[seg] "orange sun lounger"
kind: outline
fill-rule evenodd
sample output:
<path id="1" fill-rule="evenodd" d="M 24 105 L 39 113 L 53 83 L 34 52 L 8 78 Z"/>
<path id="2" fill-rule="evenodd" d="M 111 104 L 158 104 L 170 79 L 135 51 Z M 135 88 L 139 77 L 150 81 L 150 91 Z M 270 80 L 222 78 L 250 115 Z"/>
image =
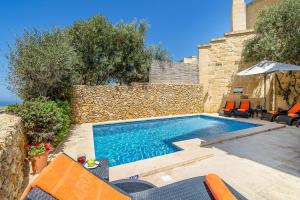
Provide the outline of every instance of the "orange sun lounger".
<path id="1" fill-rule="evenodd" d="M 288 110 L 287 113 L 279 115 L 278 117 L 277 115 L 276 121 L 279 122 L 285 123 L 289 125 L 292 125 L 297 122 L 300 118 L 300 102 L 297 103 Z"/>
<path id="2" fill-rule="evenodd" d="M 69 157 L 64 154 L 59 154 L 41 173 L 33 182 L 29 184 L 23 193 L 21 200 L 25 199 L 28 193 L 32 188 L 36 186 L 40 188 L 48 193 L 57 199 L 62 200 L 90 199 L 101 200 L 109 199 L 112 200 L 131 200 L 130 196 L 123 193 L 115 187 L 100 179 L 88 171 L 84 169 L 81 165 L 73 160 Z"/>
<path id="3" fill-rule="evenodd" d="M 234 111 L 234 116 L 237 117 L 247 117 L 247 118 L 251 116 L 251 102 L 247 100 L 242 100 L 240 103 L 239 108 Z"/>
<path id="4" fill-rule="evenodd" d="M 158 200 L 162 199 L 167 200 L 179 200 L 183 199 L 188 200 L 200 200 L 204 199 L 227 200 L 244 200 L 245 198 L 235 190 L 224 182 L 221 178 L 214 174 L 210 174 L 205 177 L 196 177 L 177 182 L 172 184 L 161 187 L 157 187 L 148 182 L 140 180 L 129 180 L 127 179 L 110 182 L 105 181 L 95 176 L 75 161 L 63 153 L 57 156 L 42 172 L 33 182 L 28 185 L 22 195 L 21 200 L 27 199 L 34 200 L 54 200 L 54 198 L 60 200 L 146 200 Z M 141 184 L 144 187 L 141 189 Z"/>
<path id="5" fill-rule="evenodd" d="M 225 107 L 222 109 L 223 113 L 220 113 L 220 115 L 229 116 L 229 117 L 232 116 L 234 110 L 236 105 L 235 101 L 226 101 Z"/>

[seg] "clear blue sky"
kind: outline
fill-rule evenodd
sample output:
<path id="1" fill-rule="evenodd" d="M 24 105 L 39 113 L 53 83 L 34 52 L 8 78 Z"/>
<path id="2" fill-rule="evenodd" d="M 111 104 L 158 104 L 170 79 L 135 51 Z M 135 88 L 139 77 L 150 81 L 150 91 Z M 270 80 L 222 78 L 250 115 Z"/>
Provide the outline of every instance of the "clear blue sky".
<path id="1" fill-rule="evenodd" d="M 134 18 L 141 19 L 146 19 L 150 25 L 150 29 L 147 36 L 146 44 L 161 43 L 171 52 L 175 60 L 179 60 L 186 56 L 197 55 L 196 45 L 203 43 L 207 43 L 213 37 L 222 36 L 224 32 L 230 31 L 230 17 L 232 0 L 2 0 L 0 7 L 0 106 L 7 103 L 15 102 L 17 98 L 7 90 L 7 83 L 6 79 L 8 62 L 7 64 L 6 56 L 8 51 L 7 44 L 13 44 L 17 34 L 21 36 L 24 29 L 30 29 L 34 27 L 44 31 L 54 26 L 61 27 L 67 26 L 79 19 L 86 19 L 94 15 L 100 14 L 105 16 L 114 23 L 123 20 L 130 23 Z"/>

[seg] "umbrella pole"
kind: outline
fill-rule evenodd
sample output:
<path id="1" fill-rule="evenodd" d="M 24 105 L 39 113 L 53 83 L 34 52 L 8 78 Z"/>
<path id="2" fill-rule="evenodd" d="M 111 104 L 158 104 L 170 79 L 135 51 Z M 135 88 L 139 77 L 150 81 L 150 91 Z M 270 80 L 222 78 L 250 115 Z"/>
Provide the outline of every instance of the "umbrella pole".
<path id="1" fill-rule="evenodd" d="M 267 97 L 266 90 L 266 81 L 267 75 L 268 74 L 264 73 L 264 109 L 266 109 L 267 99 L 267 98 L 266 95 Z"/>

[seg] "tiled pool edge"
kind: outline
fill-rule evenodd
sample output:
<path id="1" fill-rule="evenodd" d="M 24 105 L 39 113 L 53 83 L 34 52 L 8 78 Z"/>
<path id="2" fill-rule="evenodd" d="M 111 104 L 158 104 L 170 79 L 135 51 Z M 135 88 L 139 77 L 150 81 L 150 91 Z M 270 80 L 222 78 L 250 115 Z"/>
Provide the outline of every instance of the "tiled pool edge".
<path id="1" fill-rule="evenodd" d="M 173 153 L 142 160 L 137 161 L 125 164 L 112 167 L 109 168 L 110 177 L 110 181 L 129 178 L 129 177 L 137 175 L 141 178 L 155 174 L 160 172 L 169 170 L 173 168 L 183 166 L 194 162 L 212 157 L 213 155 L 209 149 L 203 149 L 199 148 L 195 150 L 185 150 Z"/>
<path id="2" fill-rule="evenodd" d="M 177 152 L 147 159 L 134 162 L 113 167 L 110 168 L 111 179 L 114 180 L 128 178 L 131 176 L 137 175 L 141 178 L 154 174 L 172 169 L 178 167 L 190 164 L 194 162 L 212 157 L 213 155 L 210 148 L 204 148 L 207 146 L 243 137 L 245 137 L 274 130 L 279 129 L 285 127 L 284 125 L 276 124 L 270 124 L 257 127 L 243 130 L 232 132 L 229 134 L 224 134 L 218 137 L 207 140 L 195 139 L 181 141 L 173 143 L 176 146 L 182 149 L 182 151 Z M 178 159 L 178 156 L 183 158 L 185 160 Z"/>
<path id="3" fill-rule="evenodd" d="M 286 127 L 285 125 L 281 124 L 267 124 L 269 125 L 264 125 L 257 127 L 242 130 L 231 132 L 229 133 L 231 134 L 223 134 L 219 136 L 212 138 L 202 142 L 200 145 L 202 147 L 211 145 L 227 141 L 240 138 L 262 133 L 267 132 L 274 130 L 280 129 Z"/>

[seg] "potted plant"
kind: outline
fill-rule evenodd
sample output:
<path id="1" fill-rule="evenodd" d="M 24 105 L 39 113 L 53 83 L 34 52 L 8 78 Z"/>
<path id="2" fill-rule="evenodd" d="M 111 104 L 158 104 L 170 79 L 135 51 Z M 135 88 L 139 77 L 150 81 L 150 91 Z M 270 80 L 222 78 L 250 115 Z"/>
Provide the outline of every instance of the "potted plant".
<path id="1" fill-rule="evenodd" d="M 48 155 L 53 149 L 52 145 L 49 143 L 38 143 L 40 144 L 32 145 L 27 145 L 26 148 L 29 162 L 31 160 L 32 168 L 34 174 L 39 173 L 47 166 L 48 159 Z"/>

